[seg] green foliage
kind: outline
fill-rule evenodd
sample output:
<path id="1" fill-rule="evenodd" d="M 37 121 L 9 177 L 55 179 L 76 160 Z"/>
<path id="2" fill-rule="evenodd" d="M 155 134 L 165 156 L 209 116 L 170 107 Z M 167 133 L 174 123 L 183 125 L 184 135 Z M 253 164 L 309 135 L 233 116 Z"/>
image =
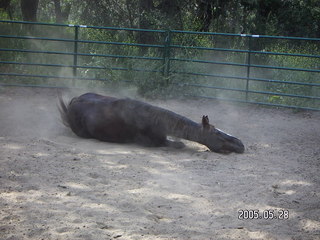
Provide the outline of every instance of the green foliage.
<path id="1" fill-rule="evenodd" d="M 307 85 L 291 84 L 287 82 L 295 82 L 303 84 L 320 84 L 319 73 L 313 72 L 294 70 L 272 70 L 273 79 L 278 79 L 282 81 L 282 83 L 272 84 L 267 84 L 263 87 L 268 91 L 278 93 L 307 96 L 319 96 L 320 87 Z M 299 56 L 293 56 L 271 55 L 269 58 L 270 65 L 287 68 L 298 69 L 320 70 L 320 62 L 319 58 L 315 58 Z M 280 45 L 270 46 L 268 51 L 275 52 L 281 52 L 289 54 L 314 55 L 320 55 L 320 50 L 318 45 L 313 43 L 304 44 L 303 46 L 298 46 L 287 43 Z M 318 103 L 314 99 L 280 96 L 270 96 L 268 101 L 281 104 L 298 106 L 313 107 L 317 107 Z"/>
<path id="2" fill-rule="evenodd" d="M 113 89 L 123 87 L 135 87 L 140 95 L 147 97 L 177 97 L 187 95 L 192 95 L 234 99 L 244 101 L 248 96 L 250 101 L 308 107 L 317 107 L 316 100 L 286 96 L 280 94 L 286 94 L 308 96 L 318 96 L 319 87 L 315 86 L 294 85 L 287 82 L 310 83 L 320 84 L 319 73 L 315 73 L 303 71 L 293 71 L 292 69 L 320 69 L 319 58 L 309 58 L 302 56 L 287 56 L 289 54 L 320 55 L 319 46 L 313 43 L 303 44 L 282 40 L 265 43 L 261 42 L 255 45 L 259 48 L 264 47 L 263 51 L 288 54 L 282 55 L 277 54 L 271 55 L 251 54 L 251 64 L 291 68 L 290 70 L 250 68 L 250 78 L 267 78 L 279 82 L 250 81 L 248 86 L 250 91 L 265 92 L 271 94 L 255 93 L 244 93 L 247 86 L 246 78 L 249 69 L 245 66 L 224 65 L 223 63 L 246 64 L 248 60 L 248 53 L 217 51 L 189 48 L 193 46 L 200 46 L 208 48 L 219 48 L 246 49 L 248 43 L 247 39 L 191 34 L 173 34 L 166 56 L 164 48 L 140 47 L 131 44 L 137 44 L 136 33 L 129 31 L 104 30 L 85 28 L 80 28 L 79 38 L 83 40 L 100 41 L 105 43 L 78 43 L 78 52 L 99 56 L 77 56 L 78 62 L 77 75 L 81 80 L 73 81 L 68 79 L 44 78 L 12 78 L 11 83 L 20 83 L 69 86 L 75 83 L 77 87 L 104 88 Z M 18 53 L 0 52 L 1 60 L 29 63 L 73 65 L 73 55 L 27 53 Z M 9 48 L 41 51 L 74 52 L 74 42 L 65 43 L 58 41 L 22 40 L 1 39 L 1 43 Z M 3 64 L 1 68 L 3 72 L 10 72 L 31 75 L 39 75 L 73 77 L 73 67 L 61 67 Z M 36 26 L 32 28 L 18 27 L 11 28 L 8 24 L 3 24 L 3 31 L 7 31 L 11 34 L 42 36 L 49 36 L 53 38 L 74 39 L 74 28 L 55 28 Z M 168 35 L 156 33 L 154 39 L 158 39 L 160 46 L 162 40 Z M 187 46 L 183 48 L 174 48 L 170 45 Z M 110 43 L 126 43 L 130 45 L 115 45 Z M 212 63 L 197 62 L 192 60 L 204 60 Z M 80 78 L 96 79 L 100 81 L 84 80 Z M 243 79 L 232 78 L 241 76 Z M 150 60 L 156 57 L 160 60 Z"/>
<path id="3" fill-rule="evenodd" d="M 233 0 L 225 1 L 195 0 L 190 1 L 188 0 L 140 0 L 136 1 L 132 0 L 104 0 L 98 1 L 86 0 L 82 1 L 70 0 L 57 0 L 61 8 L 59 12 L 52 0 L 41 0 L 38 5 L 37 18 L 39 22 L 54 22 L 62 18 L 67 23 L 80 23 L 88 25 L 95 25 L 125 27 L 137 28 L 166 29 L 175 29 L 184 30 L 241 33 L 290 36 L 313 37 L 320 37 L 320 0 L 315 0 L 302 1 L 298 0 Z M 20 0 L 5 0 L 0 6 L 0 19 L 22 20 Z M 30 0 L 31 3 L 38 0 Z"/>
<path id="4" fill-rule="evenodd" d="M 248 53 L 201 50 L 192 49 L 193 45 L 208 48 L 218 48 L 248 50 L 248 38 L 175 33 L 171 35 L 170 45 L 186 46 L 182 48 L 169 47 L 160 48 L 133 46 L 129 44 L 163 45 L 168 34 L 131 31 L 102 30 L 87 28 L 79 28 L 79 40 L 110 42 L 109 44 L 89 43 L 78 43 L 78 53 L 105 55 L 106 56 L 77 56 L 78 63 L 77 74 L 79 78 L 99 79 L 99 81 L 85 80 L 76 81 L 76 86 L 111 88 L 118 88 L 128 86 L 136 88 L 140 94 L 149 97 L 174 97 L 186 95 L 197 95 L 245 100 L 247 96 L 252 101 L 311 107 L 316 107 L 318 101 L 306 98 L 296 98 L 279 94 L 319 96 L 319 87 L 289 84 L 288 82 L 311 83 L 319 84 L 319 73 L 250 67 L 250 77 L 275 80 L 280 82 L 248 81 L 249 90 L 263 93 L 243 93 L 247 86 L 246 77 L 249 71 L 246 66 L 223 65 L 218 63 L 246 64 L 248 60 Z M 203 31 L 297 36 L 312 37 L 320 37 L 320 2 L 316 0 L 304 1 L 296 0 L 288 1 L 266 0 L 199 1 L 131 0 L 76 1 L 72 0 L 60 0 L 61 13 L 66 13 L 66 9 L 71 5 L 71 10 L 65 18 L 66 22 L 78 24 L 137 28 L 197 30 Z M 0 34 L 70 39 L 74 39 L 74 28 L 65 28 L 11 24 L 1 24 Z M 251 54 L 251 64 L 302 69 L 320 69 L 319 58 L 310 58 L 298 56 Z M 251 50 L 295 54 L 320 55 L 319 45 L 312 43 L 303 44 L 296 42 L 254 39 L 251 44 Z M 26 40 L 0 38 L 1 48 L 41 51 L 74 52 L 74 42 Z M 0 51 L 0 60 L 30 63 L 74 65 L 74 55 L 8 52 Z M 70 67 L 1 64 L 0 71 L 34 75 L 49 75 L 72 77 L 74 68 Z M 54 22 L 58 19 L 54 1 L 44 0 L 39 2 L 37 17 L 39 21 Z M 11 78 L 13 82 L 20 82 L 33 84 L 72 85 L 74 81 L 66 79 L 34 78 Z M 0 10 L 0 18 L 21 20 L 20 1 L 12 0 L 9 8 Z M 213 63 L 201 63 L 189 60 L 205 60 Z M 160 60 L 151 60 L 141 58 L 157 58 Z M 115 42 L 128 44 L 110 44 Z M 232 78 L 239 76 L 244 79 Z"/>

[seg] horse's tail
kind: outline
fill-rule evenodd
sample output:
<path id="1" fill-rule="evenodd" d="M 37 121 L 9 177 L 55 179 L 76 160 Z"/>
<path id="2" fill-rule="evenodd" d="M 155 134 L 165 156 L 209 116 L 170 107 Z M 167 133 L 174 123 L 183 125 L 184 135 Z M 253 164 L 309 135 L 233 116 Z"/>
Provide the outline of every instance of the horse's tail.
<path id="1" fill-rule="evenodd" d="M 59 110 L 62 122 L 66 127 L 70 127 L 67 113 L 68 111 L 68 109 L 65 103 L 64 102 L 61 94 L 58 94 L 59 102 L 58 106 L 58 110 Z"/>

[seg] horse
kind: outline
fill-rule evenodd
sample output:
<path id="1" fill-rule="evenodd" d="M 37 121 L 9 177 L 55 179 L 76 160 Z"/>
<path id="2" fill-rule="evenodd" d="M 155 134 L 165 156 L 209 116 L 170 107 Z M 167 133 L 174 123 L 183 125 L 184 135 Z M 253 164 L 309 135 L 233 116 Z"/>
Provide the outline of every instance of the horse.
<path id="1" fill-rule="evenodd" d="M 86 93 L 78 97 L 74 97 L 67 106 L 59 94 L 59 104 L 58 106 L 63 124 L 70 128 L 78 136 L 84 138 L 93 138 L 104 142 L 121 143 L 136 143 L 144 146 L 155 147 L 169 146 L 182 147 L 183 143 L 172 142 L 167 139 L 167 135 L 200 143 L 208 147 L 211 151 L 219 153 L 228 153 L 233 152 L 240 153 L 244 153 L 244 145 L 240 140 L 224 132 L 210 124 L 208 116 L 202 116 L 202 123 L 197 123 L 187 118 L 172 111 L 140 101 L 128 98 L 117 98 L 108 96 L 104 96 L 94 93 Z"/>

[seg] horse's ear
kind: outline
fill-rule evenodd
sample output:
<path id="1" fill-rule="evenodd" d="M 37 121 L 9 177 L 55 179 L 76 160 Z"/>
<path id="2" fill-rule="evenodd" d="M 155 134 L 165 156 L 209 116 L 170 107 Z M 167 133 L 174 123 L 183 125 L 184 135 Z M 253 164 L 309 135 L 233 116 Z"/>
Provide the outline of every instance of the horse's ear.
<path id="1" fill-rule="evenodd" d="M 207 115 L 205 115 L 207 116 L 203 115 L 202 120 L 202 127 L 205 129 L 210 129 L 209 119 Z"/>

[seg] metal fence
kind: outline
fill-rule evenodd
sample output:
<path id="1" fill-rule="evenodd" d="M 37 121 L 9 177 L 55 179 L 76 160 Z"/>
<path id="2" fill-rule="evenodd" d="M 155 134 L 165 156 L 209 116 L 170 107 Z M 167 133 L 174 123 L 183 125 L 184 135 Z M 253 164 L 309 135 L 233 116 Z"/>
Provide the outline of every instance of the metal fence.
<path id="1" fill-rule="evenodd" d="M 307 38 L 218 33 L 197 32 L 170 30 L 157 30 L 88 26 L 83 25 L 40 23 L 13 21 L 0 21 L 0 86 L 11 86 L 72 87 L 101 83 L 108 84 L 120 81 L 138 85 L 144 91 L 159 87 L 166 88 L 172 92 L 189 96 L 294 108 L 314 110 L 320 110 L 320 38 Z"/>

